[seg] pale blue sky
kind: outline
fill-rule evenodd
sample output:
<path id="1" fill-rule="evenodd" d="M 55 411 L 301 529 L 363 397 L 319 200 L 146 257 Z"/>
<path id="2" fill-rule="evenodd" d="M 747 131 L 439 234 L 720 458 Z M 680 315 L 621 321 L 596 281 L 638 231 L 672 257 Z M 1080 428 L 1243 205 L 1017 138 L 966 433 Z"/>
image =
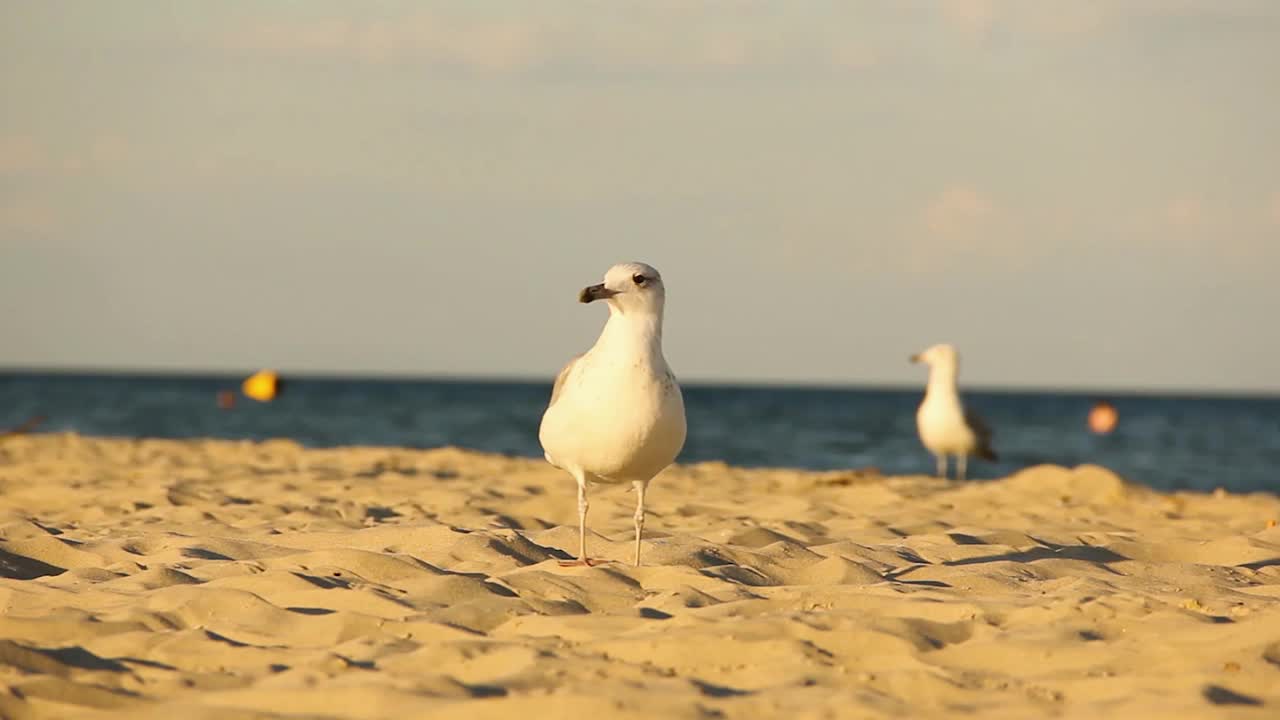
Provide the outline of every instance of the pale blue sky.
<path id="1" fill-rule="evenodd" d="M 1280 3 L 1258 0 L 760 2 L 732 1 L 102 3 L 0 1 L 0 366 L 287 370 L 546 377 L 595 338 L 605 311 L 576 304 L 575 293 L 616 261 L 638 259 L 658 266 L 669 285 L 667 355 L 683 379 L 917 384 L 923 376 L 905 357 L 936 341 L 958 344 L 969 382 L 997 386 L 1276 390 L 1280 354 Z"/>

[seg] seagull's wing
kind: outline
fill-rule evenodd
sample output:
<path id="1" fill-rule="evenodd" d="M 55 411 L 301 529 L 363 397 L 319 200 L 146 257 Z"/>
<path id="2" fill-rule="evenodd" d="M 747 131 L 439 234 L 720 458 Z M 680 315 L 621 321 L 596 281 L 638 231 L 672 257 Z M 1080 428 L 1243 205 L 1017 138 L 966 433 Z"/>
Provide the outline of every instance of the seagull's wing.
<path id="1" fill-rule="evenodd" d="M 993 431 L 981 417 L 966 408 L 964 415 L 965 424 L 972 430 L 977 440 L 976 455 L 985 460 L 994 461 L 998 460 L 998 456 L 992 447 Z"/>
<path id="2" fill-rule="evenodd" d="M 585 353 L 572 357 L 559 372 L 554 382 L 551 398 L 548 407 L 553 406 L 561 394 L 564 384 L 575 366 Z"/>

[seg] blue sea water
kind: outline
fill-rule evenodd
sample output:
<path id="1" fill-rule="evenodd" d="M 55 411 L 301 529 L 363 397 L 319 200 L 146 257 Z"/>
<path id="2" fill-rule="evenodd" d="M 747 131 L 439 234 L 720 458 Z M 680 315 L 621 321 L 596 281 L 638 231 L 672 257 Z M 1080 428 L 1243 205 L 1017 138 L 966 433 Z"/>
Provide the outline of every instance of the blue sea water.
<path id="1" fill-rule="evenodd" d="M 287 436 L 311 447 L 359 444 L 425 448 L 449 445 L 540 458 L 536 428 L 550 392 L 549 383 L 482 381 L 331 379 L 292 379 L 274 402 L 261 404 L 241 396 L 232 410 L 217 407 L 217 391 L 238 389 L 239 377 L 212 377 L 49 374 L 0 372 L 0 429 L 16 426 L 36 414 L 47 418 L 35 431 L 133 437 L 262 439 Z M 1280 397 L 1108 396 L 1121 415 L 1117 430 L 1101 437 L 1088 432 L 1084 420 L 1097 395 L 1029 392 L 969 392 L 965 401 L 994 427 L 999 463 L 972 462 L 971 477 L 991 479 L 1039 463 L 1104 465 L 1131 479 L 1157 488 L 1280 492 Z M 933 472 L 933 461 L 915 439 L 914 413 L 922 391 L 852 388 L 685 385 L 689 437 L 680 461 L 722 460 L 734 465 L 829 469 L 875 467 L 889 474 Z"/>

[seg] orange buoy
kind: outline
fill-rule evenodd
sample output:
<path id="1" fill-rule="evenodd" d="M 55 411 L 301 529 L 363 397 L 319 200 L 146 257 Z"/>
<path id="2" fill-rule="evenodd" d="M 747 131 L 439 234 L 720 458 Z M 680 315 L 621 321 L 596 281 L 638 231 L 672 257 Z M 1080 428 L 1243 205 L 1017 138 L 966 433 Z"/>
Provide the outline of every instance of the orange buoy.
<path id="1" fill-rule="evenodd" d="M 1118 413 L 1115 407 L 1106 401 L 1096 403 L 1091 409 L 1088 416 L 1088 425 L 1091 431 L 1097 434 L 1106 434 L 1112 432 L 1118 424 Z"/>
<path id="2" fill-rule="evenodd" d="M 262 370 L 247 378 L 242 384 L 242 391 L 245 396 L 260 402 L 269 402 L 277 396 L 279 387 L 278 375 L 272 370 Z"/>
<path id="3" fill-rule="evenodd" d="M 236 398 L 234 391 L 224 390 L 217 393 L 217 406 L 222 409 L 230 409 L 235 406 Z"/>

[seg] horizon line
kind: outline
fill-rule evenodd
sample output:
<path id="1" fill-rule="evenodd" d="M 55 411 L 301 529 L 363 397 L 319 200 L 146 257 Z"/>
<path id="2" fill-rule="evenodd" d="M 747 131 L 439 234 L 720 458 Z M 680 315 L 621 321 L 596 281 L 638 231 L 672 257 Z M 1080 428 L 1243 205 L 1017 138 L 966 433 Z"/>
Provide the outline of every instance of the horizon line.
<path id="1" fill-rule="evenodd" d="M 58 366 L 44 367 L 0 364 L 0 375 L 105 376 L 145 378 L 180 378 L 222 380 L 239 380 L 263 369 L 271 369 L 286 380 L 404 382 L 446 382 L 488 384 L 552 385 L 553 379 L 535 375 L 475 375 L 459 373 L 418 374 L 386 371 L 347 372 L 322 370 L 283 370 L 276 368 L 248 368 L 236 370 L 199 368 Z M 1010 384 L 991 384 L 978 382 L 966 384 L 966 392 L 993 394 L 1033 393 L 1097 397 L 1152 396 L 1246 398 L 1280 398 L 1280 389 L 1251 389 L 1151 386 L 1147 387 L 1117 386 Z M 859 381 L 752 379 L 725 379 L 693 377 L 679 380 L 684 387 L 714 387 L 747 389 L 848 390 L 864 390 L 891 392 L 923 392 L 924 384 L 868 380 Z"/>

